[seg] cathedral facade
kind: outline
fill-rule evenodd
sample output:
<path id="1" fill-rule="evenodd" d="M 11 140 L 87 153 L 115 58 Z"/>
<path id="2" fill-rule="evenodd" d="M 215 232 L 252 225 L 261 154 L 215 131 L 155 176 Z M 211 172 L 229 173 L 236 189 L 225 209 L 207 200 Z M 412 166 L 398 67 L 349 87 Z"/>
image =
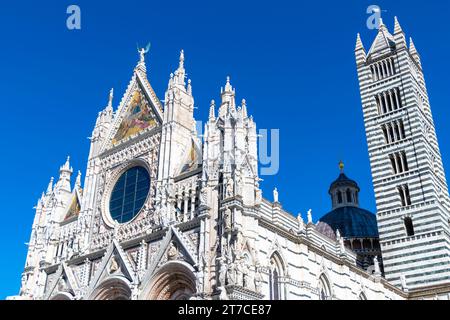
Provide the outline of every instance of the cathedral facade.
<path id="1" fill-rule="evenodd" d="M 408 282 L 394 278 L 391 265 L 384 265 L 385 278 L 382 271 L 378 232 L 352 234 L 331 229 L 333 219 L 315 225 L 310 210 L 304 217 L 286 212 L 279 201 L 276 189 L 271 200 L 263 197 L 259 183 L 256 121 L 249 114 L 245 99 L 236 104 L 236 93 L 228 77 L 221 91 L 221 102 L 211 102 L 202 140 L 197 135 L 191 80 L 186 81 L 184 51 L 180 53 L 178 69 L 170 76 L 163 104 L 157 97 L 148 79 L 144 48 L 130 82 L 118 106 L 114 107 L 112 90 L 106 107 L 99 114 L 93 130 L 84 183 L 79 172 L 72 186 L 73 171 L 69 159 L 60 167 L 58 181 L 51 180 L 47 189 L 38 201 L 19 295 L 11 299 L 97 300 L 112 299 L 262 299 L 267 300 L 296 299 L 382 299 L 397 300 L 410 298 Z M 358 186 L 346 180 L 348 186 L 341 195 L 353 217 L 358 213 Z M 356 52 L 360 79 L 370 76 L 365 53 L 359 38 Z M 392 248 L 386 241 L 386 230 L 380 227 L 381 255 L 390 263 Z M 342 180 L 330 188 L 334 209 L 343 209 L 338 196 Z M 448 198 L 441 165 L 435 178 Z M 429 209 L 429 215 L 434 215 L 449 204 L 442 203 Z M 378 224 L 385 222 L 378 212 Z M 379 212 L 381 200 L 377 196 L 377 207 Z M 361 242 L 360 251 L 353 247 Z M 415 219 L 416 209 L 409 214 Z M 379 186 L 374 179 L 376 193 Z"/>

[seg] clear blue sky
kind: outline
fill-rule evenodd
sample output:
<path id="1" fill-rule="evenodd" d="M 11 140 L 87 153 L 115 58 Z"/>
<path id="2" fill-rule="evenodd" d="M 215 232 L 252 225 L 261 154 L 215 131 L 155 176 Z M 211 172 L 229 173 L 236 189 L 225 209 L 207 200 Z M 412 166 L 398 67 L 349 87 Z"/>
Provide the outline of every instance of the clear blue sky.
<path id="1" fill-rule="evenodd" d="M 159 97 L 163 98 L 169 75 L 176 67 L 180 48 L 185 49 L 187 74 L 192 80 L 197 119 L 206 119 L 210 99 L 219 100 L 220 88 L 229 74 L 239 102 L 244 97 L 259 128 L 279 128 L 281 142 L 279 175 L 264 178 L 262 185 L 264 196 L 270 199 L 273 187 L 277 185 L 283 206 L 294 214 L 312 208 L 315 220 L 330 210 L 330 201 L 327 193 L 330 182 L 338 176 L 338 160 L 343 159 L 346 164 L 346 173 L 360 184 L 362 206 L 374 212 L 375 207 L 354 58 L 355 33 L 360 32 L 367 50 L 377 31 L 366 29 L 366 8 L 373 3 L 381 6 L 385 23 L 392 31 L 394 14 L 398 17 L 407 36 L 412 36 L 421 55 L 445 167 L 450 173 L 450 128 L 445 124 L 449 116 L 450 95 L 448 77 L 450 73 L 449 50 L 449 25 L 450 5 L 448 1 L 373 1 L 357 0 L 335 1 L 204 1 L 123 1 L 61 1 L 3 1 L 0 7 L 0 31 L 2 46 L 0 53 L 0 93 L 2 114 L 0 148 L 1 152 L 0 165 L 2 169 L 0 243 L 0 298 L 17 293 L 26 255 L 26 247 L 34 214 L 33 207 L 52 176 L 58 177 L 58 168 L 70 153 L 74 169 L 85 171 L 90 136 L 97 114 L 106 104 L 109 88 L 115 87 L 115 107 L 119 103 L 137 61 L 136 41 L 142 45 L 151 40 L 152 46 L 147 58 L 147 67 L 150 81 Z M 66 27 L 66 7 L 71 4 L 79 4 L 82 14 L 82 30 L 70 32 Z"/>

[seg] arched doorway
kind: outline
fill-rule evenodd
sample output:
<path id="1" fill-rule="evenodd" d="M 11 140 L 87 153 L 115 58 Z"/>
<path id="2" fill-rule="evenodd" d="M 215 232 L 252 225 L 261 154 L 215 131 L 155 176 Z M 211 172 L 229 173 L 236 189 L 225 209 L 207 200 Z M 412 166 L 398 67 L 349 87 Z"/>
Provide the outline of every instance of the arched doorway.
<path id="1" fill-rule="evenodd" d="M 65 292 L 58 292 L 58 293 L 51 297 L 50 300 L 73 300 L 73 296 L 69 293 Z"/>
<path id="2" fill-rule="evenodd" d="M 127 282 L 124 280 L 116 278 L 112 278 L 114 279 L 109 279 L 104 282 L 94 291 L 93 296 L 94 300 L 131 300 L 131 290 Z"/>
<path id="3" fill-rule="evenodd" d="M 180 262 L 168 262 L 158 270 L 152 279 L 148 287 L 148 293 L 145 295 L 147 300 L 188 300 L 196 291 L 196 278 L 191 267 L 184 263 Z"/>

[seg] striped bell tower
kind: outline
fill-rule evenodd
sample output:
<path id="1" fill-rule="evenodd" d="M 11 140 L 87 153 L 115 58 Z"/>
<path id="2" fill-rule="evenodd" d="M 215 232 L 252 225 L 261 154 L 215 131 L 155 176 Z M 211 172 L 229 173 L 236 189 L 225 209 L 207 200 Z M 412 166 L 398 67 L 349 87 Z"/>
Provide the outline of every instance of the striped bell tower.
<path id="1" fill-rule="evenodd" d="M 368 148 L 377 209 L 377 220 L 386 279 L 396 285 L 408 290 L 446 285 L 450 283 L 450 199 L 425 83 L 421 61 L 412 39 L 407 46 L 405 35 L 396 17 L 394 31 L 392 35 L 382 22 L 372 46 L 367 53 L 358 33 L 355 52 Z"/>

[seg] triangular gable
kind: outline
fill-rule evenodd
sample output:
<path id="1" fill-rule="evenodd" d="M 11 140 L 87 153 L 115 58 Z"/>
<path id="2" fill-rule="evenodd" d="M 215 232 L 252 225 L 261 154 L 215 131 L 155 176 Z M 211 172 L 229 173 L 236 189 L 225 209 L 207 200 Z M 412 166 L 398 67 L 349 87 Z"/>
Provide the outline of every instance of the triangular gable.
<path id="1" fill-rule="evenodd" d="M 137 69 L 135 69 L 133 76 L 121 101 L 104 146 L 103 150 L 108 149 L 144 132 L 148 131 L 162 124 L 162 107 L 160 102 L 153 90 L 145 75 Z"/>
<path id="2" fill-rule="evenodd" d="M 181 174 L 189 172 L 194 170 L 198 168 L 198 167 L 201 163 L 201 152 L 197 141 L 193 139 L 191 139 L 191 144 L 190 148 L 186 150 L 181 163 L 181 166 L 180 170 L 175 174 Z"/>
<path id="3" fill-rule="evenodd" d="M 144 285 L 149 283 L 153 275 L 159 267 L 169 260 L 168 256 L 170 255 L 169 251 L 171 250 L 175 251 L 174 254 L 179 256 L 172 258 L 180 260 L 180 259 L 185 260 L 191 264 L 195 266 L 197 262 L 196 256 L 193 247 L 193 245 L 188 238 L 183 235 L 176 227 L 170 226 L 166 234 L 162 240 L 158 252 L 152 260 L 150 265 L 143 278 L 141 285 Z M 173 244 L 175 248 L 174 250 L 172 244 Z"/>
<path id="4" fill-rule="evenodd" d="M 256 177 L 257 175 L 257 173 L 255 172 L 253 167 L 251 166 L 249 156 L 250 155 L 246 154 L 243 159 L 241 164 L 240 167 L 245 176 L 250 177 Z"/>
<path id="5" fill-rule="evenodd" d="M 76 292 L 79 288 L 77 281 L 71 269 L 66 266 L 65 262 L 62 262 L 59 266 L 56 272 L 57 274 L 54 282 L 53 282 L 44 299 L 47 300 L 59 293 L 69 293 L 74 296 Z"/>
<path id="6" fill-rule="evenodd" d="M 63 222 L 75 217 L 79 217 L 78 216 L 81 210 L 80 191 L 75 188 L 72 194 L 71 200 L 67 208 L 66 209 L 63 220 L 62 219 Z"/>
<path id="7" fill-rule="evenodd" d="M 393 37 L 387 30 L 385 26 L 381 26 L 375 39 L 368 53 L 368 56 L 375 54 L 383 54 L 386 52 L 391 51 L 391 50 L 393 46 L 394 48 L 395 44 Z"/>
<path id="8" fill-rule="evenodd" d="M 100 283 L 107 278 L 114 275 L 115 276 L 119 275 L 124 277 L 131 282 L 135 282 L 135 272 L 132 267 L 130 263 L 129 259 L 127 255 L 121 247 L 119 243 L 114 239 L 108 248 L 99 267 L 94 275 L 92 280 L 87 291 L 85 298 L 89 298 L 92 293 Z"/>

